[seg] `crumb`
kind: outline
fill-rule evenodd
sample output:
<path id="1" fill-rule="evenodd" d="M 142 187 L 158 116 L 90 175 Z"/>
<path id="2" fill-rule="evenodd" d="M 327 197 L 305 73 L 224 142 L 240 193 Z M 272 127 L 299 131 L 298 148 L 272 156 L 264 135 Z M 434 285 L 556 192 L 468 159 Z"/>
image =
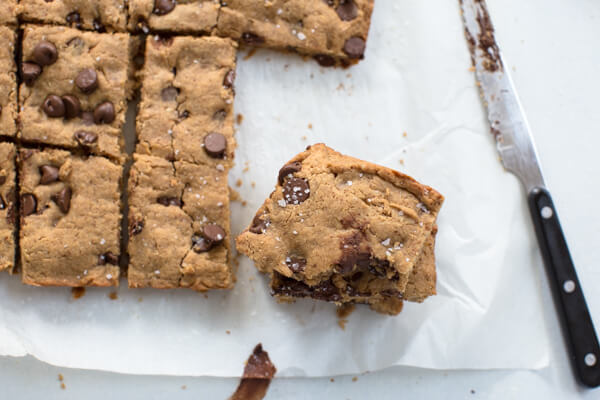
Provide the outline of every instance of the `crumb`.
<path id="1" fill-rule="evenodd" d="M 247 160 L 244 164 L 244 167 L 243 171 L 244 173 L 249 171 L 249 163 Z"/>
<path id="2" fill-rule="evenodd" d="M 66 389 L 66 385 L 63 383 L 61 383 L 60 386 L 61 389 L 64 390 Z"/>
<path id="3" fill-rule="evenodd" d="M 251 187 L 254 188 L 256 187 L 256 184 L 253 180 L 251 183 Z"/>
<path id="4" fill-rule="evenodd" d="M 471 389 L 470 392 L 471 394 L 475 394 L 477 392 L 473 389 Z"/>
<path id="5" fill-rule="evenodd" d="M 352 74 L 351 73 L 347 73 L 346 76 L 347 78 L 351 78 L 352 76 Z"/>
<path id="6" fill-rule="evenodd" d="M 78 299 L 84 296 L 86 291 L 85 287 L 73 287 L 71 290 L 73 300 L 74 299 Z"/>
<path id="7" fill-rule="evenodd" d="M 401 165 L 404 165 L 405 161 L 404 163 L 404 159 L 400 159 L 399 162 Z"/>
<path id="8" fill-rule="evenodd" d="M 406 131 L 404 131 L 402 135 L 403 137 L 407 137 L 408 135 Z"/>
<path id="9" fill-rule="evenodd" d="M 237 113 L 236 119 L 236 123 L 237 125 L 241 125 L 243 121 L 244 117 L 240 112 L 238 115 Z"/>
<path id="10" fill-rule="evenodd" d="M 250 282 L 254 281 L 255 277 L 254 276 L 250 276 L 249 279 Z"/>
<path id="11" fill-rule="evenodd" d="M 182 390 L 186 390 L 187 388 L 187 386 L 186 385 L 182 385 L 181 388 Z"/>
<path id="12" fill-rule="evenodd" d="M 289 68 L 289 64 L 285 64 L 284 66 L 284 70 L 287 71 Z"/>
<path id="13" fill-rule="evenodd" d="M 241 187 L 243 182 L 242 181 L 241 179 L 237 179 L 236 184 L 235 182 L 236 187 Z"/>
<path id="14" fill-rule="evenodd" d="M 345 326 L 348 321 L 347 319 L 338 319 L 338 326 L 343 330 L 345 330 Z"/>
<path id="15" fill-rule="evenodd" d="M 118 299 L 118 295 L 117 293 L 113 291 L 114 292 L 110 292 L 108 296 L 111 300 L 116 300 Z"/>
<path id="16" fill-rule="evenodd" d="M 330 378 L 330 382 L 335 382 L 334 378 Z"/>
<path id="17" fill-rule="evenodd" d="M 241 203 L 241 205 L 245 207 L 247 204 L 247 203 L 244 199 Z"/>
<path id="18" fill-rule="evenodd" d="M 141 298 L 140 296 L 138 299 L 138 303 L 139 301 L 141 303 L 143 300 L 142 296 Z"/>
<path id="19" fill-rule="evenodd" d="M 270 62 L 271 60 L 270 56 L 269 58 L 268 56 L 265 60 L 266 62 Z"/>
<path id="20" fill-rule="evenodd" d="M 225 331 L 227 335 L 230 335 L 231 333 L 231 331 L 229 330 L 227 330 Z"/>
<path id="21" fill-rule="evenodd" d="M 337 86 L 336 90 L 341 91 L 339 90 L 344 90 L 345 88 L 344 84 L 342 83 L 341 83 Z"/>
<path id="22" fill-rule="evenodd" d="M 208 299 L 208 294 L 203 294 L 203 297 L 206 299 Z"/>
<path id="23" fill-rule="evenodd" d="M 308 129 L 311 129 L 312 131 L 313 127 L 312 123 L 309 123 L 308 125 Z"/>
<path id="24" fill-rule="evenodd" d="M 308 140 L 307 139 L 307 136 L 303 136 L 300 138 L 304 141 Z"/>
<path id="25" fill-rule="evenodd" d="M 476 70 L 474 66 L 470 66 L 472 67 L 469 67 L 468 71 L 472 72 L 476 72 L 474 71 Z"/>
<path id="26" fill-rule="evenodd" d="M 63 375 L 59 373 L 58 376 L 58 380 L 62 382 L 64 379 Z"/>
<path id="27" fill-rule="evenodd" d="M 311 73 L 310 75 L 310 79 L 314 79 L 314 73 Z"/>
<path id="28" fill-rule="evenodd" d="M 356 308 L 355 304 L 345 304 L 336 308 L 336 313 L 339 319 L 340 318 L 345 318 L 349 316 L 355 309 Z"/>
<path id="29" fill-rule="evenodd" d="M 241 201 L 241 195 L 234 189 L 230 187 L 229 188 L 229 192 L 230 200 L 234 202 L 239 201 Z"/>
<path id="30" fill-rule="evenodd" d="M 249 59 L 256 54 L 257 48 L 252 48 L 243 58 L 244 62 L 245 61 Z"/>
<path id="31" fill-rule="evenodd" d="M 358 380 L 358 376 L 357 378 L 356 376 L 352 378 L 352 382 L 356 382 Z"/>

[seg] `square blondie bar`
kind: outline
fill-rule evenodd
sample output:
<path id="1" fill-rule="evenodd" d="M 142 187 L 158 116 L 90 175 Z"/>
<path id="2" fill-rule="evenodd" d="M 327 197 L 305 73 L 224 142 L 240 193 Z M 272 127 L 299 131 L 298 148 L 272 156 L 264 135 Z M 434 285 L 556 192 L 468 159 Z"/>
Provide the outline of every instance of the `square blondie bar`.
<path id="1" fill-rule="evenodd" d="M 27 143 L 55 145 L 73 149 L 83 149 L 87 152 L 122 160 L 124 156 L 122 131 L 130 89 L 130 40 L 127 34 L 86 32 L 64 27 L 27 25 L 24 29 L 23 42 L 23 62 L 21 68 L 22 82 L 19 97 L 20 139 Z"/>
<path id="2" fill-rule="evenodd" d="M 235 145 L 233 123 L 233 107 L 236 58 L 236 45 L 232 40 L 213 37 L 196 38 L 192 37 L 180 37 L 162 38 L 157 35 L 147 38 L 145 65 L 141 74 L 141 99 L 137 120 L 137 134 L 138 138 L 137 153 L 156 156 L 167 159 L 216 166 L 229 167 L 232 161 Z"/>
<path id="3" fill-rule="evenodd" d="M 410 177 L 387 168 L 342 155 L 320 143 L 295 157 L 280 170 L 276 188 L 257 213 L 251 225 L 236 240 L 238 250 L 252 259 L 260 271 L 270 275 L 272 293 L 281 300 L 289 301 L 297 297 L 306 297 L 338 303 L 367 303 L 377 310 L 392 314 L 399 312 L 402 300 L 420 301 L 435 293 L 435 262 L 433 255 L 436 218 L 444 197 L 430 187 L 420 184 Z"/>
<path id="4" fill-rule="evenodd" d="M 233 286 L 233 272 L 231 267 L 230 244 L 229 195 L 227 172 L 211 166 L 193 164 L 181 161 L 173 162 L 157 157 L 141 155 L 135 155 L 135 160 L 131 170 L 129 184 L 129 248 L 130 260 L 128 276 L 129 287 L 180 288 L 189 288 L 201 291 L 212 289 L 227 289 Z"/>
<path id="5" fill-rule="evenodd" d="M 128 4 L 129 16 L 129 22 L 128 26 L 130 31 L 147 33 L 152 32 L 202 33 L 210 33 L 216 27 L 221 2 L 217 0 L 129 0 Z"/>
<path id="6" fill-rule="evenodd" d="M 121 206 L 120 185 L 122 178 L 122 167 L 102 157 L 80 157 L 61 150 L 43 150 L 21 149 L 19 153 L 19 167 L 21 224 L 20 239 L 22 277 L 23 283 L 39 286 L 109 286 L 118 285 L 119 274 Z"/>

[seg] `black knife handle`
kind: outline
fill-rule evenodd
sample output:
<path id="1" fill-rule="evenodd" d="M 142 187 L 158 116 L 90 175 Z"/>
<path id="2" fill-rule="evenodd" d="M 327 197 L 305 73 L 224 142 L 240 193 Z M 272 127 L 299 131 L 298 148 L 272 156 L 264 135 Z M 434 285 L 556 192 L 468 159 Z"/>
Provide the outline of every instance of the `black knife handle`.
<path id="1" fill-rule="evenodd" d="M 579 381 L 590 388 L 600 386 L 600 348 L 591 317 L 568 248 L 550 193 L 545 188 L 534 188 L 528 195 L 529 205 L 539 244 L 553 293 L 555 303 L 562 325 L 564 338 L 568 343 L 570 358 Z"/>

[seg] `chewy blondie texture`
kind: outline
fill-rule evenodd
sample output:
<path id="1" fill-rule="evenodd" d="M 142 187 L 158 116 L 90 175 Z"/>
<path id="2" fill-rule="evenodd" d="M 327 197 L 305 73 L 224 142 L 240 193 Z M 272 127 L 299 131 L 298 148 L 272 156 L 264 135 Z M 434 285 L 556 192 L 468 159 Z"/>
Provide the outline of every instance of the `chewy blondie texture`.
<path id="1" fill-rule="evenodd" d="M 165 39 L 157 36 L 148 37 L 146 48 L 146 59 L 141 78 L 142 82 L 141 101 L 137 118 L 138 154 L 154 155 L 170 160 L 178 160 L 215 166 L 227 167 L 231 165 L 235 145 L 233 123 L 233 109 L 236 50 L 236 45 L 232 40 L 213 37 L 200 38 L 178 37 Z"/>
<path id="2" fill-rule="evenodd" d="M 221 9 L 218 22 L 217 34 L 239 40 L 248 45 L 273 48 L 312 56 L 323 66 L 333 66 L 337 64 L 349 65 L 363 58 L 369 29 L 374 0 L 275 0 L 271 1 L 257 0 L 228 0 Z"/>
<path id="3" fill-rule="evenodd" d="M 272 293 L 282 300 L 291 300 L 296 297 L 308 297 L 338 303 L 368 303 L 378 311 L 394 314 L 400 312 L 402 299 L 420 301 L 435 293 L 435 263 L 433 255 L 436 216 L 443 202 L 443 196 L 431 188 L 420 184 L 408 176 L 386 168 L 339 154 L 322 144 L 316 144 L 297 156 L 281 169 L 276 189 L 260 208 L 249 228 L 237 238 L 237 249 L 251 258 L 261 272 L 270 274 Z"/>
<path id="4" fill-rule="evenodd" d="M 14 137 L 16 134 L 17 100 L 17 90 L 15 56 L 15 41 L 16 35 L 14 31 L 6 27 L 0 26 L 0 37 L 3 43 L 0 47 L 0 136 Z"/>
<path id="5" fill-rule="evenodd" d="M 16 179 L 15 168 L 16 150 L 14 145 L 10 143 L 0 143 L 0 271 L 5 270 L 12 270 L 15 265 L 15 233 L 16 211 Z"/>
<path id="6" fill-rule="evenodd" d="M 213 166 L 197 165 L 185 162 L 172 162 L 153 156 L 135 155 L 129 182 L 129 247 L 130 261 L 128 274 L 129 287 L 180 288 L 189 288 L 201 291 L 212 289 L 227 289 L 232 287 L 234 280 L 230 262 L 230 243 L 229 198 L 227 172 Z"/>
<path id="7" fill-rule="evenodd" d="M 99 32 L 126 31 L 127 16 L 125 6 L 127 0 L 20 0 L 18 7 L 18 13 L 23 21 L 48 24 L 65 25 L 80 29 L 91 30 Z"/>
<path id="8" fill-rule="evenodd" d="M 151 31 L 160 32 L 197 33 L 209 33 L 216 27 L 220 5 L 219 0 L 129 0 L 128 6 L 129 10 L 129 31 L 148 33 Z"/>
<path id="9" fill-rule="evenodd" d="M 17 4 L 17 0 L 2 0 L 0 7 L 0 25 L 17 25 L 16 10 Z M 3 32 L 0 37 L 6 37 Z"/>
<path id="10" fill-rule="evenodd" d="M 41 150 L 22 149 L 19 154 L 21 227 L 20 242 L 23 283 L 40 286 L 117 286 L 119 276 L 120 230 L 121 215 L 120 202 L 120 184 L 122 176 L 122 167 L 102 157 L 81 158 L 61 150 Z"/>
<path id="11" fill-rule="evenodd" d="M 88 152 L 121 160 L 123 156 L 123 140 L 121 131 L 125 120 L 126 104 L 132 86 L 129 82 L 130 40 L 127 34 L 115 34 L 87 32 L 65 27 L 28 25 L 24 27 L 22 75 L 23 81 L 20 91 L 20 138 L 24 141 L 84 149 Z"/>

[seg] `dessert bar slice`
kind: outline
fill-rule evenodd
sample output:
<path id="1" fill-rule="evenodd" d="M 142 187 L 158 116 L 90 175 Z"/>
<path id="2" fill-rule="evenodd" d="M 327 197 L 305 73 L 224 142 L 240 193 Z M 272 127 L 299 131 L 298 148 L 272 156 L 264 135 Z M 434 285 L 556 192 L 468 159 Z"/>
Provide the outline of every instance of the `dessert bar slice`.
<path id="1" fill-rule="evenodd" d="M 128 82 L 130 55 L 130 40 L 127 34 L 117 34 L 86 32 L 64 27 L 27 25 L 24 29 L 22 74 L 23 82 L 20 91 L 20 139 L 26 142 L 55 145 L 71 148 L 79 148 L 92 153 L 118 159 L 123 159 L 123 140 L 121 131 L 125 120 L 127 100 L 131 86 Z"/>
<path id="2" fill-rule="evenodd" d="M 0 136 L 14 137 L 16 133 L 17 105 L 17 90 L 15 56 L 15 44 L 16 34 L 12 29 L 0 26 L 0 36 L 3 42 L 0 48 Z"/>
<path id="3" fill-rule="evenodd" d="M 120 186 L 122 175 L 122 167 L 102 157 L 78 157 L 61 150 L 41 150 L 21 149 L 19 155 L 20 207 L 21 217 L 20 244 L 23 282 L 30 285 L 47 286 L 107 286 L 118 285 L 119 270 L 121 206 L 120 199 Z"/>
<path id="4" fill-rule="evenodd" d="M 216 27 L 220 6 L 220 2 L 216 0 L 129 0 L 128 4 L 129 14 L 129 26 L 130 31 L 148 33 L 151 31 L 156 32 L 201 33 L 209 33 Z"/>
<path id="5" fill-rule="evenodd" d="M 364 57 L 374 0 L 275 0 L 271 1 L 257 0 L 228 0 L 221 9 L 217 31 L 219 35 L 233 38 L 249 45 L 293 51 L 314 57 L 322 66 L 346 65 L 354 63 Z"/>
<path id="6" fill-rule="evenodd" d="M 9 25 L 13 26 L 17 25 L 16 9 L 17 7 L 17 0 L 2 0 L 2 3 L 0 7 L 0 25 Z M 7 37 L 3 32 L 0 37 Z"/>
<path id="7" fill-rule="evenodd" d="M 297 156 L 281 168 L 276 189 L 258 211 L 250 227 L 237 238 L 237 249 L 253 259 L 259 271 L 270 274 L 273 294 L 283 300 L 289 300 L 295 297 L 307 297 L 339 303 L 367 303 L 373 305 L 404 299 L 421 301 L 427 296 L 435 292 L 435 274 L 433 254 L 433 238 L 436 217 L 444 198 L 432 188 L 420 184 L 411 178 L 396 171 L 339 154 L 322 144 L 317 144 Z"/>
<path id="8" fill-rule="evenodd" d="M 0 271 L 5 270 L 12 270 L 15 265 L 15 226 L 17 209 L 15 161 L 16 157 L 16 150 L 14 145 L 10 143 L 0 143 Z"/>
<path id="9" fill-rule="evenodd" d="M 126 31 L 127 16 L 125 6 L 127 0 L 20 0 L 18 8 L 18 13 L 23 21 L 47 24 L 65 25 L 80 29 L 91 30 L 99 32 Z"/>
<path id="10" fill-rule="evenodd" d="M 215 166 L 227 167 L 231 165 L 235 145 L 233 123 L 233 103 L 234 95 L 233 86 L 235 75 L 236 45 L 232 40 L 213 37 L 198 38 L 188 37 L 163 38 L 156 36 L 147 38 L 145 65 L 142 72 L 141 101 L 137 118 L 138 154 L 152 155 L 171 160 L 178 160 Z"/>
<path id="11" fill-rule="evenodd" d="M 180 288 L 189 288 L 201 291 L 212 289 L 227 289 L 232 287 L 234 280 L 231 266 L 230 243 L 229 198 L 227 172 L 213 166 L 197 165 L 185 162 L 172 162 L 153 156 L 135 155 L 129 182 L 129 251 L 130 259 L 128 277 L 129 287 Z"/>

